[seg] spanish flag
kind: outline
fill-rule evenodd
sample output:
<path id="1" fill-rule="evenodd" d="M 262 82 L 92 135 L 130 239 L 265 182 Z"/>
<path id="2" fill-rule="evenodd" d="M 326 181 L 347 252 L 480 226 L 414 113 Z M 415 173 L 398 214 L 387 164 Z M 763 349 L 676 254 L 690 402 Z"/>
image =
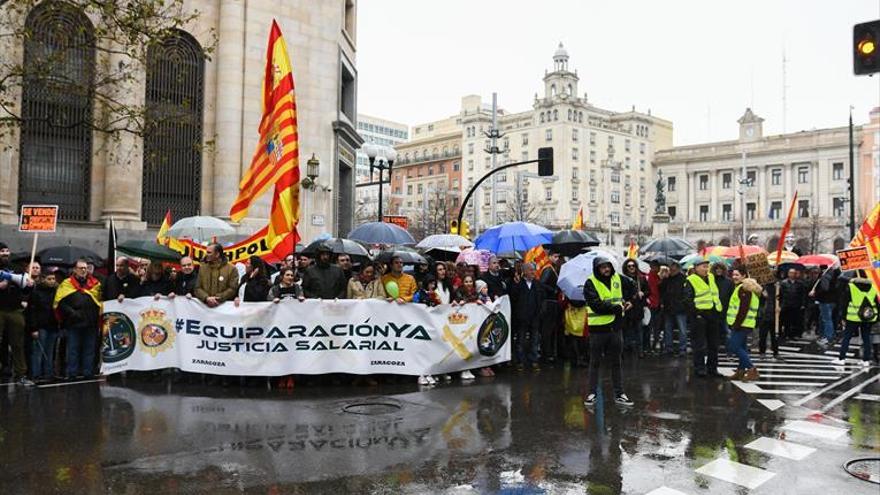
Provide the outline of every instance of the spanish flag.
<path id="1" fill-rule="evenodd" d="M 101 295 L 102 288 L 100 282 L 93 276 L 89 275 L 84 284 L 80 284 L 76 277 L 71 276 L 63 280 L 56 291 L 52 306 L 56 314 L 56 318 L 63 323 L 63 317 L 58 308 L 61 301 L 68 296 L 76 292 L 80 292 L 88 295 L 99 308 L 102 308 Z"/>
<path id="2" fill-rule="evenodd" d="M 638 255 L 639 248 L 638 246 L 634 241 L 634 239 L 631 239 L 629 245 L 627 253 L 627 258 L 630 259 L 637 259 Z"/>
<path id="3" fill-rule="evenodd" d="M 249 169 L 240 183 L 240 193 L 229 211 L 232 221 L 239 221 L 247 216 L 249 208 L 269 187 L 275 185 L 266 238 L 274 252 L 282 243 L 293 247 L 298 239 L 296 228 L 299 216 L 299 157 L 298 134 L 294 82 L 291 65 L 283 37 L 277 22 L 273 20 L 267 50 L 267 59 L 263 81 L 262 118 L 259 127 L 260 138 Z"/>
<path id="4" fill-rule="evenodd" d="M 571 230 L 583 230 L 584 226 L 583 207 L 581 206 L 572 224 Z"/>
<path id="5" fill-rule="evenodd" d="M 795 206 L 797 202 L 797 191 L 795 191 L 794 196 L 790 205 L 786 221 L 782 228 L 777 247 L 775 262 L 777 267 L 780 261 L 782 253 L 785 243 L 785 239 L 790 229 Z"/>

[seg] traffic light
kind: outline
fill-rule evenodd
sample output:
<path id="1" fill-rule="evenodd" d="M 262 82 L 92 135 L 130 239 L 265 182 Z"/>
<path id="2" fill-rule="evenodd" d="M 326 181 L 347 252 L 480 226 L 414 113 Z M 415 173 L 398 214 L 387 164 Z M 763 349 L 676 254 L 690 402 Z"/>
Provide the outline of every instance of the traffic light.
<path id="1" fill-rule="evenodd" d="M 459 228 L 458 221 L 453 219 L 450 223 L 450 234 L 457 235 L 459 232 Z"/>
<path id="2" fill-rule="evenodd" d="M 553 147 L 543 147 L 538 149 L 538 158 L 539 162 L 538 164 L 539 176 L 545 177 L 546 176 L 553 176 Z"/>
<path id="3" fill-rule="evenodd" d="M 880 71 L 880 55 L 878 51 L 880 43 L 880 20 L 854 25 L 853 32 L 854 73 L 857 75 L 872 74 Z"/>
<path id="4" fill-rule="evenodd" d="M 459 234 L 464 237 L 469 239 L 470 237 L 469 223 L 465 220 L 462 220 L 460 226 L 459 230 Z"/>

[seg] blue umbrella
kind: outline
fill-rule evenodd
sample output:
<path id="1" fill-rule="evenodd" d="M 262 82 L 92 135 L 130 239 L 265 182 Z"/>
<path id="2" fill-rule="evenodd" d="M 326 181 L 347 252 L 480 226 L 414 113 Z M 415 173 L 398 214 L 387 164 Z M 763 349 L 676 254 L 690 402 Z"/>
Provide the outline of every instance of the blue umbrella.
<path id="1" fill-rule="evenodd" d="M 509 222 L 491 228 L 485 231 L 474 243 L 476 248 L 488 250 L 499 255 L 526 251 L 538 245 L 549 244 L 552 240 L 553 232 L 541 226 L 525 222 Z"/>
<path id="2" fill-rule="evenodd" d="M 360 241 L 369 244 L 383 244 L 390 245 L 415 244 L 415 239 L 404 229 L 394 224 L 383 222 L 369 222 L 358 226 L 348 234 L 347 238 L 353 240 Z"/>
<path id="3" fill-rule="evenodd" d="M 583 290 L 586 281 L 593 273 L 593 264 L 596 257 L 603 257 L 610 260 L 616 272 L 620 272 L 621 267 L 618 259 L 609 256 L 603 252 L 588 252 L 575 257 L 563 264 L 557 281 L 557 285 L 570 300 L 584 301 Z"/>

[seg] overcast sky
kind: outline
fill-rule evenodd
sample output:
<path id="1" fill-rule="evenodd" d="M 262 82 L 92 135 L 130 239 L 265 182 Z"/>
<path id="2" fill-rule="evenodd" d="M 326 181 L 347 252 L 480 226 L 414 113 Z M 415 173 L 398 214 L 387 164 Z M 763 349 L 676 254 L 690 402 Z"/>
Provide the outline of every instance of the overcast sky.
<path id="1" fill-rule="evenodd" d="M 542 79 L 545 69 L 552 68 L 552 55 L 561 40 L 570 54 L 569 67 L 580 75 L 579 94 L 587 93 L 592 104 L 615 111 L 626 111 L 632 107 L 673 121 L 675 145 L 737 138 L 737 120 L 748 105 L 765 120 L 764 135 L 846 125 L 848 107 L 853 104 L 855 123 L 866 123 L 870 109 L 880 104 L 880 76 L 853 76 L 851 46 L 853 24 L 880 18 L 880 0 L 738 0 L 734 1 L 680 0 L 583 1 L 543 0 L 360 0 L 358 7 L 358 112 L 411 125 L 458 114 L 461 96 L 477 93 L 490 103 L 493 90 L 498 93 L 499 105 L 510 112 L 530 110 L 535 92 L 543 92 Z M 787 120 L 783 130 L 783 50 L 787 59 Z"/>

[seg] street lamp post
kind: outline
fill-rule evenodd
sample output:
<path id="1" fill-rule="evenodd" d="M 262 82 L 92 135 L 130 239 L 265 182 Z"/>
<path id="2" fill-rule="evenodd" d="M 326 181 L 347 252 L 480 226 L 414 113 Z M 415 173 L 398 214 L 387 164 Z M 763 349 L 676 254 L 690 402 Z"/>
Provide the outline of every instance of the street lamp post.
<path id="1" fill-rule="evenodd" d="M 363 149 L 369 160 L 370 170 L 370 179 L 371 183 L 374 169 L 378 169 L 379 173 L 378 188 L 378 221 L 383 222 L 383 192 L 384 184 L 383 171 L 388 170 L 388 182 L 390 185 L 393 165 L 397 155 L 396 151 L 390 147 L 376 145 L 371 143 L 364 146 Z"/>

